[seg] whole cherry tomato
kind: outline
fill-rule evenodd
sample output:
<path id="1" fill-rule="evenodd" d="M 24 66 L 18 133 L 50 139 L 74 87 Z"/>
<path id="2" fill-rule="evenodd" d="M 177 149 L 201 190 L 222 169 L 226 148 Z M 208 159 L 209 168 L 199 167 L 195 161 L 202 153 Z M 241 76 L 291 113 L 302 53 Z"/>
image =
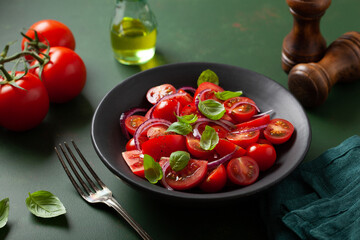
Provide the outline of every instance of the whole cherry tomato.
<path id="1" fill-rule="evenodd" d="M 40 124 L 47 114 L 49 107 L 49 100 L 47 92 L 43 84 L 37 76 L 30 73 L 28 73 L 14 82 L 19 86 L 19 88 L 8 83 L 0 75 L 0 125 L 5 128 L 14 131 L 23 131 L 31 129 Z M 24 72 L 16 72 L 15 76 L 20 76 Z"/>
<path id="2" fill-rule="evenodd" d="M 64 47 L 51 47 L 49 52 L 50 60 L 44 67 L 41 76 L 41 78 L 48 92 L 50 102 L 58 103 L 62 103 L 67 102 L 79 95 L 83 88 L 86 82 L 86 68 L 84 63 L 80 56 L 72 50 Z M 29 70 L 33 73 L 39 75 L 39 68 L 37 67 Z M 32 67 L 38 62 L 34 60 L 31 65 Z"/>
<path id="3" fill-rule="evenodd" d="M 29 37 L 33 39 L 35 38 L 35 34 L 34 29 L 38 34 L 39 40 L 45 44 L 51 47 L 55 47 L 60 46 L 68 48 L 74 51 L 75 47 L 75 39 L 70 29 L 64 24 L 55 20 L 47 20 L 42 20 L 37 22 L 33 24 L 25 34 Z M 23 37 L 22 44 L 22 49 L 24 49 L 24 44 L 29 40 Z"/>
<path id="4" fill-rule="evenodd" d="M 247 151 L 246 155 L 251 157 L 256 161 L 259 166 L 260 171 L 264 171 L 268 169 L 272 166 L 273 166 L 276 160 L 276 151 L 274 147 L 272 145 L 268 144 L 263 144 L 255 143 L 250 145 L 247 149 Z"/>

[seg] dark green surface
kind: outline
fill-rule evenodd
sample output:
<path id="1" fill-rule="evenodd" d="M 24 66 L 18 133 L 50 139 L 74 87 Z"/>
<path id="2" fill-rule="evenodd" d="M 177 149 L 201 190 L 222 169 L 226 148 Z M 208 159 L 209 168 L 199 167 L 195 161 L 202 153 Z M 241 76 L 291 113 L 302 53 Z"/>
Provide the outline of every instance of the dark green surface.
<path id="1" fill-rule="evenodd" d="M 113 12 L 114 2 L 110 0 L 97 1 L 93 0 L 67 0 L 59 1 L 31 0 L 0 0 L 0 47 L 18 38 L 18 43 L 13 46 L 13 52 L 18 47 L 21 40 L 19 32 L 38 20 L 50 18 L 61 21 L 70 27 L 74 34 L 77 42 L 76 51 L 83 59 L 86 65 L 88 74 L 87 83 L 81 95 L 69 103 L 60 105 L 52 105 L 46 119 L 39 127 L 25 133 L 14 133 L 0 129 L 0 199 L 10 197 L 10 211 L 9 220 L 5 228 L 0 229 L 0 239 L 14 240 L 23 239 L 138 239 L 137 235 L 113 210 L 101 205 L 93 207 L 85 203 L 77 194 L 67 178 L 58 161 L 53 148 L 59 142 L 75 139 L 79 146 L 103 180 L 113 191 L 118 200 L 137 221 L 156 239 L 233 239 L 241 237 L 245 239 L 266 239 L 264 225 L 261 221 L 256 201 L 243 202 L 214 207 L 177 207 L 145 196 L 125 184 L 109 172 L 97 157 L 90 140 L 90 128 L 92 115 L 101 98 L 119 82 L 136 73 L 157 64 L 197 61 L 219 62 L 244 67 L 268 76 L 283 85 L 287 86 L 287 75 L 282 71 L 280 62 L 282 40 L 291 29 L 293 20 L 285 1 L 277 1 L 255 0 L 251 1 L 179 0 L 167 1 L 163 0 L 149 1 L 159 23 L 159 32 L 156 58 L 149 64 L 139 67 L 129 67 L 118 64 L 113 58 L 109 41 L 109 23 Z M 337 145 L 345 139 L 360 132 L 360 114 L 357 108 L 360 94 L 360 81 L 349 85 L 337 85 L 333 88 L 327 101 L 323 106 L 313 110 L 306 110 L 314 133 L 310 150 L 305 160 L 313 159 L 329 148 Z M 322 33 L 329 43 L 345 32 L 359 30 L 358 19 L 359 2 L 355 0 L 334 1 L 321 21 Z M 28 193 L 43 189 L 50 191 L 59 197 L 67 209 L 67 214 L 58 218 L 50 219 L 37 219 L 26 209 L 25 200 Z"/>

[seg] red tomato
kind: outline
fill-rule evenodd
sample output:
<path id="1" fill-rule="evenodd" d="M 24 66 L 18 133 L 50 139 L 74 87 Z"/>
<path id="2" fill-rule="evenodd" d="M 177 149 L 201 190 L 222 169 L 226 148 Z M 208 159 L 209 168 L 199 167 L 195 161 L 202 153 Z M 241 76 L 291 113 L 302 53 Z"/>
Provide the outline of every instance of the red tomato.
<path id="1" fill-rule="evenodd" d="M 8 84 L 0 84 L 0 125 L 5 128 L 14 131 L 24 131 L 33 128 L 42 122 L 48 112 L 49 106 L 49 98 L 45 87 L 38 77 L 30 73 L 28 73 L 20 79 L 15 81 L 17 85 L 25 89 L 20 89 Z M 16 72 L 16 77 L 24 73 L 22 72 Z M 0 74 L 0 82 L 4 81 Z"/>
<path id="2" fill-rule="evenodd" d="M 134 150 L 130 151 L 127 151 L 122 153 L 122 155 L 125 161 L 133 173 L 139 176 L 144 178 L 145 177 L 144 173 L 143 158 L 139 156 L 141 156 L 142 152 L 138 150 Z"/>
<path id="3" fill-rule="evenodd" d="M 42 20 L 33 24 L 25 34 L 29 37 L 33 39 L 35 38 L 34 30 L 37 31 L 40 42 L 42 42 L 47 45 L 51 47 L 55 47 L 59 46 L 68 48 L 74 51 L 75 47 L 75 39 L 70 29 L 64 24 L 58 21 L 54 20 Z M 24 51 L 24 46 L 25 42 L 28 42 L 27 38 L 23 38 L 21 45 Z"/>
<path id="4" fill-rule="evenodd" d="M 42 80 L 48 92 L 50 102 L 59 103 L 63 103 L 69 101 L 79 95 L 83 88 L 85 84 L 86 80 L 86 68 L 84 63 L 80 57 L 75 52 L 70 49 L 62 47 L 52 47 L 49 54 L 50 56 L 50 60 L 44 67 L 43 71 L 41 75 Z M 39 76 L 39 68 L 34 68 L 29 70 Z M 38 62 L 34 60 L 31 65 L 32 67 Z"/>
<path id="5" fill-rule="evenodd" d="M 147 138 L 151 139 L 157 137 L 165 135 L 167 135 L 166 131 L 168 127 L 162 126 L 164 125 L 158 125 L 160 126 L 156 126 L 150 127 L 147 131 Z"/>
<path id="6" fill-rule="evenodd" d="M 190 115 L 193 114 L 198 115 L 199 118 L 202 115 L 198 112 L 197 108 L 194 103 L 190 103 L 190 104 L 185 105 L 182 109 L 180 113 L 180 116 Z"/>
<path id="7" fill-rule="evenodd" d="M 214 92 L 223 92 L 224 90 L 223 88 L 213 83 L 207 82 L 202 82 L 198 87 L 194 95 L 194 100 L 196 99 L 197 95 L 201 92 L 206 89 L 208 89 L 213 90 L 205 95 L 205 96 L 210 98 L 205 98 L 200 100 L 211 99 L 219 100 L 214 96 Z"/>
<path id="8" fill-rule="evenodd" d="M 294 131 L 294 127 L 289 121 L 282 119 L 272 119 L 266 129 L 264 131 L 264 135 L 267 140 L 274 144 L 281 144 L 289 140 L 292 135 Z"/>
<path id="9" fill-rule="evenodd" d="M 185 93 L 185 95 L 184 96 L 180 96 L 176 97 L 176 101 L 177 99 L 180 103 L 182 107 L 192 103 L 193 102 L 193 98 L 190 94 L 185 91 L 181 89 L 177 92 L 180 93 Z"/>
<path id="10" fill-rule="evenodd" d="M 246 97 L 235 97 L 229 99 L 224 102 L 224 106 L 226 110 L 227 114 L 229 114 L 234 120 L 238 122 L 242 122 L 250 120 L 252 116 L 256 113 L 256 108 L 252 105 L 244 103 L 237 106 L 238 107 L 233 108 L 234 105 L 238 103 L 243 102 L 248 102 L 255 105 L 254 101 Z"/>
<path id="11" fill-rule="evenodd" d="M 248 156 L 242 156 L 242 157 L 231 159 L 227 166 L 227 174 L 230 181 L 238 185 L 244 186 L 249 185 L 255 182 L 257 179 L 259 175 L 259 169 L 258 165 L 255 160 Z"/>
<path id="12" fill-rule="evenodd" d="M 220 138 L 218 143 L 215 148 L 215 152 L 217 152 L 218 153 L 220 157 L 224 157 L 224 156 L 229 154 L 236 150 L 236 151 L 233 156 L 235 158 L 245 155 L 246 151 L 245 149 L 229 141 L 230 140 Z"/>
<path id="13" fill-rule="evenodd" d="M 239 147 L 247 148 L 250 144 L 255 143 L 258 141 L 260 135 L 260 131 L 258 130 L 253 131 L 245 132 L 241 133 L 238 131 L 229 132 L 225 139 L 227 139 L 235 144 L 241 146 Z"/>
<path id="14" fill-rule="evenodd" d="M 163 136 L 162 136 L 150 139 L 142 144 L 142 148 L 143 154 L 147 154 L 151 156 L 157 161 L 162 157 L 169 157 L 172 152 L 179 151 L 186 151 L 186 141 L 184 136 L 180 135 L 165 135 Z"/>
<path id="15" fill-rule="evenodd" d="M 247 149 L 247 151 L 246 155 L 254 159 L 257 163 L 259 167 L 260 171 L 264 171 L 268 169 L 275 163 L 276 159 L 276 153 L 275 149 L 272 145 L 266 144 L 261 144 L 255 143 L 250 145 Z"/>
<path id="16" fill-rule="evenodd" d="M 187 166 L 183 169 L 179 171 L 173 171 L 170 166 L 164 174 L 165 180 L 169 186 L 176 190 L 186 190 L 194 187 L 200 184 L 203 180 L 206 175 L 207 169 L 207 161 L 190 159 Z"/>
<path id="17" fill-rule="evenodd" d="M 175 114 L 177 112 L 178 104 L 179 103 L 177 100 L 173 99 L 165 99 L 167 100 L 163 100 L 157 104 L 153 112 L 153 117 L 155 118 L 159 118 L 167 120 L 171 122 L 173 122 L 177 121 Z"/>
<path id="18" fill-rule="evenodd" d="M 153 104 L 157 103 L 159 100 L 165 96 L 170 95 L 176 93 L 176 88 L 170 84 L 164 84 L 152 88 L 147 91 L 146 97 L 149 102 Z"/>
<path id="19" fill-rule="evenodd" d="M 266 114 L 262 116 L 248 121 L 246 122 L 241 123 L 236 125 L 237 127 L 237 129 L 248 128 L 250 128 L 262 126 L 268 124 L 270 121 L 270 115 L 268 114 Z"/>
<path id="20" fill-rule="evenodd" d="M 139 115 L 131 115 L 125 119 L 125 127 L 128 132 L 133 136 L 136 130 L 141 124 L 147 120 L 147 118 L 143 116 Z"/>
<path id="21" fill-rule="evenodd" d="M 137 150 L 135 146 L 134 138 L 132 138 L 127 142 L 126 147 L 126 151 L 128 151 Z M 143 142 L 147 141 L 147 138 L 143 136 L 139 136 L 138 140 L 139 139 L 140 146 L 141 146 Z"/>
<path id="22" fill-rule="evenodd" d="M 221 164 L 216 168 L 209 172 L 208 173 L 203 182 L 199 185 L 200 189 L 201 189 L 206 192 L 217 192 L 221 190 L 226 184 L 227 180 L 227 176 L 225 167 Z"/>
<path id="23" fill-rule="evenodd" d="M 187 151 L 193 156 L 198 159 L 201 159 L 206 160 L 212 157 L 213 153 L 213 150 L 210 150 L 212 151 L 202 149 L 200 145 L 200 139 L 196 138 L 191 133 L 186 136 L 186 143 Z"/>

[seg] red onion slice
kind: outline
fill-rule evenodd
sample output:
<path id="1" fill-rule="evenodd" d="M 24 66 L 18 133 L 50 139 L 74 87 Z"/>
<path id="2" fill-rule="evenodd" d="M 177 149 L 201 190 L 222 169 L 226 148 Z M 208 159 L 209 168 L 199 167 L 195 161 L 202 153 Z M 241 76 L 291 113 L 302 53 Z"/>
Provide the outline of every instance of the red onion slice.
<path id="1" fill-rule="evenodd" d="M 207 164 L 208 168 L 209 169 L 213 169 L 219 166 L 219 165 L 224 163 L 230 160 L 237 150 L 235 147 L 235 150 L 232 152 L 228 154 L 217 160 L 210 162 Z"/>
<path id="2" fill-rule="evenodd" d="M 166 172 L 170 165 L 169 162 L 170 161 L 166 161 L 164 165 L 162 166 L 163 176 L 161 180 L 161 182 L 166 189 L 173 191 L 174 189 L 171 187 L 169 185 L 166 181 Z"/>
<path id="3" fill-rule="evenodd" d="M 250 102 L 242 101 L 240 102 L 238 102 L 233 105 L 229 110 L 229 112 L 232 112 L 234 109 L 240 105 L 245 104 L 251 105 L 251 106 L 255 107 L 255 108 L 259 113 L 260 111 L 260 110 L 256 105 L 256 104 Z"/>
<path id="4" fill-rule="evenodd" d="M 246 128 L 238 131 L 234 131 L 231 133 L 239 133 L 239 134 L 248 132 L 252 132 L 254 131 L 263 129 L 267 127 L 269 125 L 267 124 L 263 124 L 265 125 L 256 126 L 258 127 Z"/>
<path id="5" fill-rule="evenodd" d="M 196 91 L 196 89 L 192 87 L 188 86 L 185 86 L 180 88 L 177 90 L 181 90 L 188 91 L 194 94 Z"/>
<path id="6" fill-rule="evenodd" d="M 265 112 L 257 114 L 252 116 L 254 118 L 261 117 L 262 116 L 270 113 L 274 111 L 272 110 L 272 109 Z"/>
<path id="7" fill-rule="evenodd" d="M 198 107 L 198 105 L 203 94 L 205 94 L 205 93 L 213 90 L 210 89 L 205 89 L 201 91 L 196 97 L 194 102 L 197 109 L 200 114 L 201 112 Z"/>
<path id="8" fill-rule="evenodd" d="M 120 124 L 121 130 L 124 136 L 128 139 L 130 139 L 130 136 L 125 126 L 125 122 L 126 118 L 132 115 L 133 115 L 138 112 L 146 112 L 149 110 L 145 108 L 133 108 L 125 112 L 120 115 Z"/>
<path id="9" fill-rule="evenodd" d="M 141 151 L 140 143 L 139 141 L 139 137 L 140 137 L 142 132 L 155 125 L 162 124 L 168 127 L 171 125 L 171 122 L 163 119 L 153 118 L 151 118 L 142 123 L 136 130 L 134 134 L 134 142 L 136 149 Z"/>

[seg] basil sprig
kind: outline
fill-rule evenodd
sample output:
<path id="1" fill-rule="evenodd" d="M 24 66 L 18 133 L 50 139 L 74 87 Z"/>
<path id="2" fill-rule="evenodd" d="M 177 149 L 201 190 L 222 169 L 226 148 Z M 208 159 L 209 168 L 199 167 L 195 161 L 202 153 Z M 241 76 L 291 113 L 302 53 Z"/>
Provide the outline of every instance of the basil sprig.
<path id="1" fill-rule="evenodd" d="M 66 210 L 64 206 L 58 197 L 47 191 L 42 190 L 32 193 L 29 193 L 29 197 L 26 200 L 26 204 L 29 211 L 33 214 L 38 217 L 46 218 L 50 218 L 58 216 L 66 213 Z"/>
<path id="2" fill-rule="evenodd" d="M 205 150 L 211 150 L 215 148 L 219 141 L 219 137 L 215 129 L 207 125 L 206 125 L 205 129 L 202 134 L 200 140 L 200 147 Z"/>
<path id="3" fill-rule="evenodd" d="M 241 91 L 235 91 L 237 92 L 229 91 L 223 91 L 221 92 L 216 92 L 214 93 L 217 98 L 221 100 L 225 101 L 229 99 L 234 97 L 238 97 L 242 95 L 244 93 Z"/>
<path id="4" fill-rule="evenodd" d="M 189 134 L 193 130 L 191 125 L 189 123 L 177 122 L 173 122 L 166 131 L 167 132 L 174 132 L 181 135 L 185 135 Z"/>
<path id="5" fill-rule="evenodd" d="M 177 118 L 179 122 L 187 123 L 192 124 L 190 123 L 195 123 L 197 121 L 198 117 L 196 114 L 189 114 L 191 115 L 178 116 L 176 115 Z"/>
<path id="6" fill-rule="evenodd" d="M 222 118 L 226 111 L 224 105 L 219 102 L 216 101 L 212 99 L 207 99 L 209 100 L 199 101 L 198 107 L 201 113 L 208 118 L 212 120 L 218 120 Z"/>
<path id="7" fill-rule="evenodd" d="M 190 155 L 188 152 L 182 151 L 177 151 L 170 154 L 169 163 L 173 171 L 179 171 L 185 168 L 187 165 L 190 159 Z"/>
<path id="8" fill-rule="evenodd" d="M 201 83 L 205 82 L 209 82 L 213 83 L 217 85 L 219 85 L 219 79 L 215 72 L 209 69 L 208 69 L 204 71 L 200 74 L 200 75 L 197 81 L 197 83 L 198 87 Z"/>
<path id="9" fill-rule="evenodd" d="M 154 160 L 150 155 L 144 154 L 143 164 L 144 168 L 145 177 L 150 183 L 155 184 L 160 180 L 161 180 L 163 176 L 163 172 L 161 167 L 159 163 Z"/>
<path id="10" fill-rule="evenodd" d="M 6 224 L 8 220 L 9 210 L 9 198 L 5 198 L 0 201 L 0 228 L 4 227 Z"/>

